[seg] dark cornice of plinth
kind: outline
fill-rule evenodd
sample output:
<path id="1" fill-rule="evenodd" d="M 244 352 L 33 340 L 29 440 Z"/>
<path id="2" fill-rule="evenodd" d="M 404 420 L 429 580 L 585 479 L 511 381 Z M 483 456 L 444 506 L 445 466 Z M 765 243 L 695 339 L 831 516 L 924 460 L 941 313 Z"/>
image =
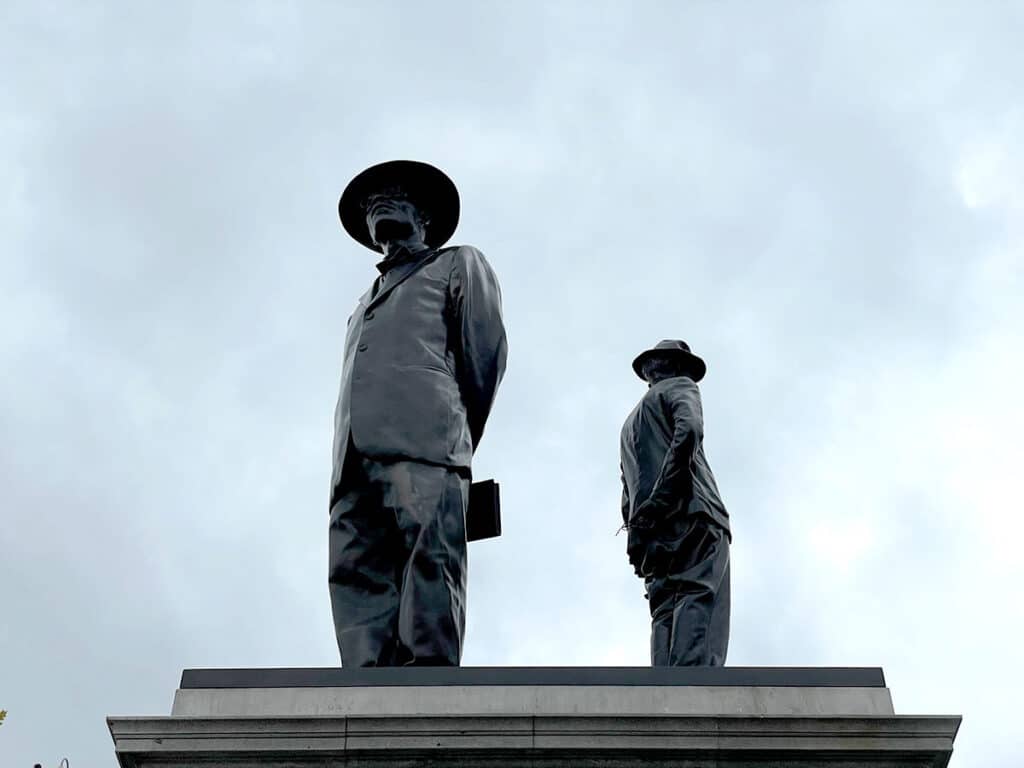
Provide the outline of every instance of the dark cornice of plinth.
<path id="1" fill-rule="evenodd" d="M 187 669 L 183 671 L 180 688 L 185 689 L 427 686 L 756 686 L 791 687 L 885 687 L 883 670 L 874 667 L 486 667 L 383 667 L 379 668 L 273 668 L 251 669 Z"/>

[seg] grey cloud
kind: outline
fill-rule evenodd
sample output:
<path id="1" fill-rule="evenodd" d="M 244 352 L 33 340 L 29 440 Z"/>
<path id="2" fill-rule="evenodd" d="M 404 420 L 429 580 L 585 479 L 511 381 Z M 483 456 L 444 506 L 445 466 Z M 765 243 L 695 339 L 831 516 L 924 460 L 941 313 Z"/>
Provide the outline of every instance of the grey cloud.
<path id="1" fill-rule="evenodd" d="M 0 201 L 0 488 L 4 623 L 0 624 L 0 706 L 11 711 L 0 735 L 0 755 L 13 764 L 110 764 L 104 714 L 164 712 L 182 666 L 329 665 L 336 661 L 324 583 L 330 432 L 344 320 L 373 275 L 372 254 L 345 240 L 333 210 L 346 178 L 372 161 L 401 156 L 432 160 L 451 172 L 464 196 L 458 240 L 481 246 L 503 281 L 511 362 L 475 471 L 503 482 L 506 535 L 472 547 L 467 664 L 646 664 L 646 607 L 617 537 L 617 428 L 643 388 L 627 365 L 639 348 L 666 336 L 684 336 L 711 364 L 704 390 L 708 454 L 735 520 L 733 664 L 884 664 L 900 711 L 965 712 L 955 764 L 1012 765 L 1011 725 L 987 696 L 1022 620 L 999 601 L 1021 586 L 1021 571 L 991 560 L 949 478 L 957 465 L 935 446 L 945 414 L 974 410 L 999 447 L 1020 408 L 1006 390 L 980 378 L 981 403 L 958 366 L 990 365 L 992 381 L 1013 364 L 983 352 L 1020 339 L 1020 242 L 1009 209 L 968 209 L 956 181 L 967 145 L 1004 134 L 1018 108 L 1021 14 L 1010 7 L 855 4 L 414 4 L 7 4 L 0 40 L 7 89 L 0 105 L 0 154 L 9 173 Z M 987 596 L 959 628 L 947 602 L 978 578 Z M 995 281 L 982 278 L 999 249 L 1014 253 Z M 976 648 L 973 629 L 994 639 Z"/>

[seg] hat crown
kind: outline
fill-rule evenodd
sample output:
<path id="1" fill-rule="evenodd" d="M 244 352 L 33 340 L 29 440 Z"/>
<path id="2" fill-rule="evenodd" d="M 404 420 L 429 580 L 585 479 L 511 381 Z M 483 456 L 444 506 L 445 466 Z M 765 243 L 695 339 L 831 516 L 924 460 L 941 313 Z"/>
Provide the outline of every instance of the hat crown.
<path id="1" fill-rule="evenodd" d="M 692 353 L 689 346 L 685 341 L 679 340 L 661 340 L 652 350 L 680 351 L 688 353 Z"/>
<path id="2" fill-rule="evenodd" d="M 666 339 L 659 342 L 653 347 L 640 353 L 633 361 L 633 370 L 639 377 L 644 378 L 643 365 L 647 360 L 657 357 L 664 357 L 675 359 L 683 364 L 688 370 L 689 374 L 694 381 L 700 381 L 706 373 L 706 365 L 702 359 L 691 351 L 689 346 L 686 342 L 681 340 Z"/>

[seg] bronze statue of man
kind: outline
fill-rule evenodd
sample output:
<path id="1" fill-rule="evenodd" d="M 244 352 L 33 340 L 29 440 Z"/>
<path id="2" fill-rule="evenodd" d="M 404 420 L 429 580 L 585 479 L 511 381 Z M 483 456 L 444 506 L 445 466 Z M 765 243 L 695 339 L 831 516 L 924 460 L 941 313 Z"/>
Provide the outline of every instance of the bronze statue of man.
<path id="1" fill-rule="evenodd" d="M 630 414 L 621 430 L 620 453 L 623 485 L 622 506 L 623 523 L 628 532 L 627 553 L 637 575 L 644 578 L 652 621 L 651 642 L 651 666 L 722 666 L 726 659 L 729 628 L 729 547 L 731 536 L 728 516 L 703 450 L 703 421 L 701 399 L 697 384 L 706 373 L 706 365 L 683 341 L 665 340 L 636 357 L 632 368 L 650 387 Z"/>
<path id="2" fill-rule="evenodd" d="M 498 281 L 482 253 L 470 246 L 443 247 L 456 228 L 459 215 L 459 194 L 450 178 L 431 164 L 394 160 L 368 168 L 349 182 L 338 203 L 343 228 L 359 243 L 384 255 L 377 267 L 380 273 L 349 319 L 335 426 L 329 524 L 329 585 L 336 635 L 343 666 L 458 665 L 461 659 L 466 599 L 466 517 L 472 456 L 479 443 L 505 366 L 507 349 Z"/>

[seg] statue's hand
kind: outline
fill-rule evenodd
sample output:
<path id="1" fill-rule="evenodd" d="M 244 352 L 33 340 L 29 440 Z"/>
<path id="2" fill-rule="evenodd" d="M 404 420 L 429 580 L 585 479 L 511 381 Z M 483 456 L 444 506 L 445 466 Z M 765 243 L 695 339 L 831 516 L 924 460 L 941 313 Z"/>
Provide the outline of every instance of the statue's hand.
<path id="1" fill-rule="evenodd" d="M 660 512 L 649 501 L 645 501 L 637 507 L 630 521 L 629 527 L 643 530 L 650 530 L 655 528 L 660 520 Z"/>

